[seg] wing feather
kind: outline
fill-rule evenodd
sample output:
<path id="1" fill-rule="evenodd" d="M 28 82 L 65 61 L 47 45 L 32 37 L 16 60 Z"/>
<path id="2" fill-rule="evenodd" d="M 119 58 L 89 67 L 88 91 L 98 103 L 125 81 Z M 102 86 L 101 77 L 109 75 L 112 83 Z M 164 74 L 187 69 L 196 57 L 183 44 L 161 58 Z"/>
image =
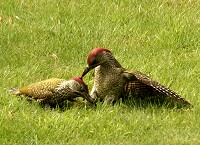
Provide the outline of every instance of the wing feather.
<path id="1" fill-rule="evenodd" d="M 128 79 L 129 80 L 126 86 L 125 90 L 128 95 L 131 93 L 135 96 L 137 97 L 154 96 L 162 96 L 173 99 L 174 100 L 179 103 L 181 103 L 187 106 L 192 106 L 191 103 L 190 103 L 178 94 L 175 92 L 171 90 L 165 86 L 152 79 L 148 76 L 138 71 L 125 71 L 126 75 L 125 75 Z"/>

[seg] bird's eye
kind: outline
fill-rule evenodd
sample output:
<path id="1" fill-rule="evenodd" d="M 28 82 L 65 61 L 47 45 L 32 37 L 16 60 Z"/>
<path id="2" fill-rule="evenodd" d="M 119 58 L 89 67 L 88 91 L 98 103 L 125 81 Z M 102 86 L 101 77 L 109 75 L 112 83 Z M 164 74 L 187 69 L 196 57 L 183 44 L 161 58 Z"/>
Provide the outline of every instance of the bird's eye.
<path id="1" fill-rule="evenodd" d="M 83 86 L 81 85 L 79 92 L 80 91 L 81 92 L 85 92 L 85 90 Z"/>
<path id="2" fill-rule="evenodd" d="M 93 59 L 90 65 L 93 65 L 97 63 L 96 59 Z"/>

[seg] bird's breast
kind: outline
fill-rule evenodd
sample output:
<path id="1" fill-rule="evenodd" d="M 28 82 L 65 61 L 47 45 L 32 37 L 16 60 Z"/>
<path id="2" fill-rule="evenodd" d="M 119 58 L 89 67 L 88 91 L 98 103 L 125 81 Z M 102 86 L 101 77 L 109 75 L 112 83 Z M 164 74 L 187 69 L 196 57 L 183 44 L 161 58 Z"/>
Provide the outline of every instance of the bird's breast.
<path id="1" fill-rule="evenodd" d="M 108 95 L 106 94 L 110 94 L 110 92 L 114 93 L 116 96 L 116 97 L 120 96 L 123 91 L 124 85 L 125 85 L 125 81 L 122 77 L 121 73 L 118 69 L 110 68 L 97 67 L 96 69 L 95 67 L 95 72 L 94 77 L 96 90 L 100 98 L 104 98 Z"/>

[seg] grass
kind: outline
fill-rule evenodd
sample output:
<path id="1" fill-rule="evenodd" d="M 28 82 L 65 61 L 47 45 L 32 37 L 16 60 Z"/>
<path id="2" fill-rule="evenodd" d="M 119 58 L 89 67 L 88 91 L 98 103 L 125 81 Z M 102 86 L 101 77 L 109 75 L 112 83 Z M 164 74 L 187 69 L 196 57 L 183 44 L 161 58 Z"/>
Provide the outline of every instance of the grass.
<path id="1" fill-rule="evenodd" d="M 28 1 L 18 0 L 14 1 L 10 0 L 1 0 L 0 5 L 0 17 L 2 17 L 2 21 L 0 21 L 0 75 L 0 144 L 82 144 L 196 144 L 200 144 L 200 126 L 199 122 L 200 116 L 200 101 L 199 97 L 200 91 L 200 53 L 199 49 L 200 45 L 200 4 L 198 0 L 162 0 L 154 1 L 140 0 L 129 1 L 125 0 L 121 1 L 110 0 L 110 1 L 91 0 L 87 1 L 74 0 L 66 1 L 40 0 Z M 86 65 L 86 58 L 91 49 L 97 47 L 105 47 L 111 50 L 116 57 L 123 66 L 129 69 L 136 69 L 151 76 L 151 77 L 174 90 L 192 103 L 195 107 L 192 109 L 178 109 L 174 108 L 170 109 L 165 106 L 159 107 L 149 104 L 146 108 L 123 104 L 112 106 L 105 106 L 99 103 L 96 108 L 74 107 L 63 112 L 56 110 L 44 110 L 35 103 L 31 104 L 24 100 L 21 100 L 10 94 L 6 89 L 23 86 L 30 83 L 53 77 L 64 78 L 68 79 L 74 76 L 79 76 Z M 92 72 L 85 77 L 85 81 L 91 90 L 93 82 Z"/>

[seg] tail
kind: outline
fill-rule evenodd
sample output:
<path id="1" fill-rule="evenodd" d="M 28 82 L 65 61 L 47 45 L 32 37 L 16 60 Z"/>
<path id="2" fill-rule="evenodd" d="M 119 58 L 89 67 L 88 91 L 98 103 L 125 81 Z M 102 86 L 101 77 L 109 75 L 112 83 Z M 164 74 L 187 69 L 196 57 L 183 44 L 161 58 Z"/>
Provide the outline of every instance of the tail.
<path id="1" fill-rule="evenodd" d="M 8 91 L 12 94 L 17 95 L 21 95 L 21 94 L 18 88 L 13 88 L 9 90 Z"/>

